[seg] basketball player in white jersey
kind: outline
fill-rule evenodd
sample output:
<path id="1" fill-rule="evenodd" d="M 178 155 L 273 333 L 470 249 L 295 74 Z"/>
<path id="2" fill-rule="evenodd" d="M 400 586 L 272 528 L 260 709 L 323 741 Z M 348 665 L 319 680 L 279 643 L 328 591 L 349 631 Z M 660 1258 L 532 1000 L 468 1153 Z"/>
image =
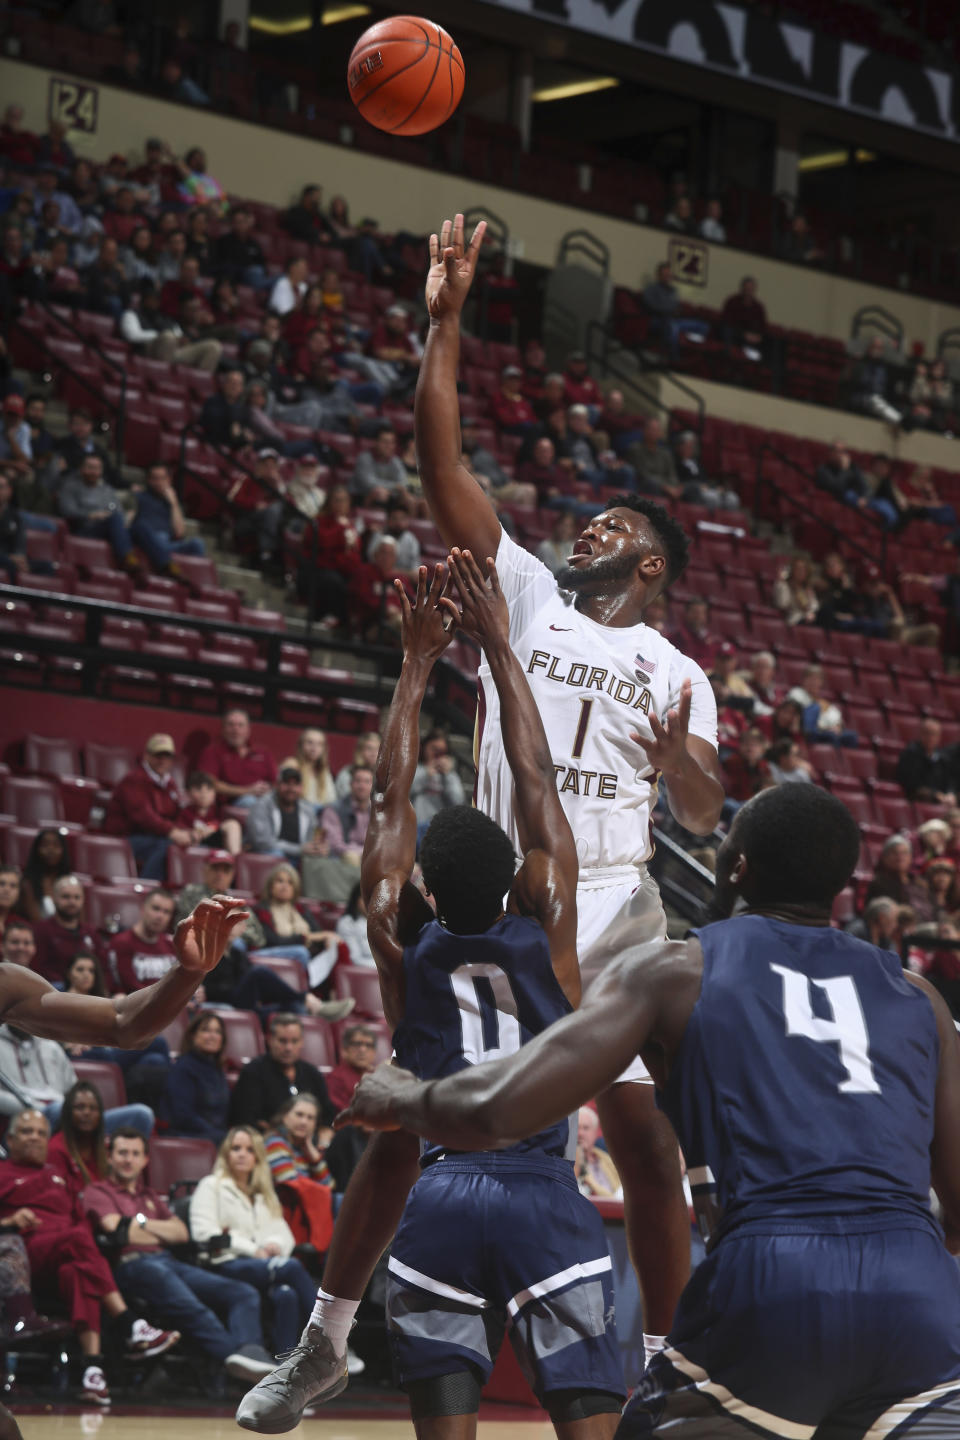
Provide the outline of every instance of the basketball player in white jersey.
<path id="1" fill-rule="evenodd" d="M 650 816 L 661 776 L 674 817 L 693 834 L 708 834 L 717 824 L 724 797 L 716 746 L 716 707 L 702 670 L 642 621 L 646 606 L 681 574 L 687 555 L 686 535 L 661 506 L 631 496 L 595 517 L 584 529 L 559 579 L 509 539 L 462 457 L 457 389 L 460 314 L 473 278 L 485 227 L 482 221 L 465 250 L 462 215 L 431 238 L 426 295 L 431 325 L 421 365 L 415 412 L 417 452 L 424 494 L 445 544 L 470 549 L 480 562 L 494 558 L 511 614 L 511 638 L 541 712 L 557 772 L 557 786 L 577 844 L 581 868 L 578 889 L 578 949 L 585 983 L 626 947 L 666 935 L 666 922 L 657 887 L 645 868 L 651 852 Z M 628 1240 L 643 1296 L 647 1357 L 660 1348 L 689 1273 L 689 1228 L 674 1131 L 657 1109 L 650 1080 L 639 1060 L 598 1100 L 603 1131 L 623 1182 Z M 273 1430 L 264 1416 L 254 1427 L 268 1434 L 292 1427 L 297 1409 L 339 1388 L 349 1326 L 379 1255 L 391 1239 L 417 1171 L 417 1145 L 401 1132 L 379 1134 L 367 1149 L 344 1198 L 312 1321 L 330 1340 L 337 1359 L 324 1379 L 315 1360 L 294 1377 Z M 481 666 L 477 802 L 516 841 L 511 778 L 498 732 L 495 695 L 486 666 Z"/>

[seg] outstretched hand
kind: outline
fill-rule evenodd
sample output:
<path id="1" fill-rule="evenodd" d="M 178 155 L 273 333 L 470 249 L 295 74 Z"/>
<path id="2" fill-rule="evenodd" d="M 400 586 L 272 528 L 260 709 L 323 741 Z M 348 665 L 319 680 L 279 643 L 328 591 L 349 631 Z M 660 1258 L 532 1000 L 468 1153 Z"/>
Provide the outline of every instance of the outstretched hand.
<path id="1" fill-rule="evenodd" d="M 486 649 L 498 642 L 507 642 L 509 634 L 509 611 L 501 589 L 494 559 L 488 557 L 486 561 L 487 579 L 470 551 L 453 548 L 448 558 L 448 566 L 460 597 L 461 607 L 459 613 L 454 601 L 448 597 L 440 600 L 457 625 Z"/>
<path id="2" fill-rule="evenodd" d="M 454 636 L 454 626 L 448 622 L 445 610 L 441 608 L 447 576 L 446 567 L 441 563 L 435 566 L 432 579 L 427 586 L 428 566 L 419 566 L 416 598 L 412 607 L 401 580 L 394 581 L 400 600 L 402 610 L 401 633 L 402 646 L 405 657 L 422 660 L 432 664 L 450 644 Z"/>
<path id="3" fill-rule="evenodd" d="M 446 315 L 455 315 L 460 313 L 472 283 L 486 227 L 486 221 L 479 222 L 466 249 L 464 247 L 464 216 L 457 213 L 453 222 L 444 220 L 439 237 L 435 233 L 430 236 L 429 246 L 431 263 L 425 285 L 425 299 L 431 319 L 439 319 Z"/>
<path id="4" fill-rule="evenodd" d="M 174 934 L 173 942 L 178 961 L 182 969 L 200 974 L 209 972 L 218 964 L 230 942 L 239 936 L 250 916 L 250 911 L 239 901 L 224 894 L 200 901 L 191 914 L 179 923 Z"/>
<path id="5" fill-rule="evenodd" d="M 648 718 L 654 738 L 648 739 L 636 731 L 631 732 L 631 738 L 638 743 L 645 752 L 647 759 L 654 769 L 668 777 L 679 772 L 683 767 L 688 757 L 687 740 L 692 698 L 692 686 L 689 678 L 682 682 L 679 704 L 667 712 L 664 724 L 651 712 Z"/>

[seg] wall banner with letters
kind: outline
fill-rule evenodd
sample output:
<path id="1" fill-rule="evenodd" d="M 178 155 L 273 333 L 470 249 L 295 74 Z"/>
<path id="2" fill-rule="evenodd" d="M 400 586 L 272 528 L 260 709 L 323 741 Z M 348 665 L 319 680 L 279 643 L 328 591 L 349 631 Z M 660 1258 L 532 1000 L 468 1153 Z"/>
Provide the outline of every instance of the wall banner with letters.
<path id="1" fill-rule="evenodd" d="M 740 78 L 799 95 L 811 101 L 842 108 L 947 139 L 960 140 L 960 80 L 957 75 L 927 67 L 816 32 L 807 27 L 715 0 L 486 0 L 504 8 Z"/>

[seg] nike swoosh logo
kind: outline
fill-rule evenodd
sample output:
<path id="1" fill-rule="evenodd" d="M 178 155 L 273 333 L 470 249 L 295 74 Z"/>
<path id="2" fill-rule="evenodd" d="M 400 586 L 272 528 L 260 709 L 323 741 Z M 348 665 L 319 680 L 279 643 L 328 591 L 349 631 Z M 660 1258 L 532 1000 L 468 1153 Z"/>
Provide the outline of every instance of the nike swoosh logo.
<path id="1" fill-rule="evenodd" d="M 548 627 L 553 631 L 562 631 L 566 633 L 572 633 L 572 627 L 558 627 L 552 624 Z"/>

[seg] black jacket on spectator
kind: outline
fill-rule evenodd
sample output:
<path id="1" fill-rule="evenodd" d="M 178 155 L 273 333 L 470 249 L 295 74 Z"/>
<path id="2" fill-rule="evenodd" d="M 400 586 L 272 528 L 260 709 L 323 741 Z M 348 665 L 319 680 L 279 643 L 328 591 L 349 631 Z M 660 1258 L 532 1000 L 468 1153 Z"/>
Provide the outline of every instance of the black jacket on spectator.
<path id="1" fill-rule="evenodd" d="M 258 242 L 251 237 L 242 237 L 232 232 L 220 236 L 216 243 L 214 258 L 215 267 L 218 274 L 232 280 L 239 279 L 249 267 L 265 264 L 264 254 Z"/>
<path id="2" fill-rule="evenodd" d="M 270 1122 L 293 1092 L 310 1092 L 320 1101 L 321 1123 L 325 1126 L 331 1125 L 337 1109 L 330 1100 L 322 1073 L 314 1066 L 303 1060 L 296 1062 L 294 1083 L 289 1082 L 282 1068 L 268 1053 L 250 1061 L 241 1071 L 232 1095 L 230 1113 L 231 1125 L 255 1125 L 259 1121 Z"/>
<path id="3" fill-rule="evenodd" d="M 231 404 L 220 394 L 215 394 L 207 399 L 202 406 L 200 422 L 205 434 L 213 443 L 232 448 L 240 448 L 249 442 L 246 436 L 238 436 L 234 431 L 234 426 L 238 425 L 245 430 L 255 431 L 250 410 L 243 398 Z"/>
<path id="4" fill-rule="evenodd" d="M 79 470 L 87 454 L 96 454 L 101 460 L 103 467 L 103 479 L 112 485 L 116 483 L 115 471 L 102 447 L 94 443 L 85 447 L 72 435 L 68 435 L 55 442 L 54 453 L 63 457 L 65 464 L 65 475 Z"/>
<path id="5" fill-rule="evenodd" d="M 125 309 L 129 303 L 129 293 L 123 274 L 119 267 L 106 270 L 95 264 L 86 271 L 83 278 L 86 290 L 86 306 L 98 313 L 112 313 L 109 301 L 118 298 Z"/>
<path id="6" fill-rule="evenodd" d="M 230 1090 L 226 1076 L 214 1059 L 195 1053 L 187 1053 L 178 1057 L 168 1072 L 166 1088 L 160 1107 L 161 1119 L 172 1134 L 209 1139 L 217 1145 L 227 1132 Z"/>
<path id="7" fill-rule="evenodd" d="M 8 556 L 24 553 L 24 545 L 23 522 L 19 511 L 13 504 L 0 509 L 0 554 Z"/>
<path id="8" fill-rule="evenodd" d="M 852 464 L 845 469 L 827 462 L 819 466 L 815 474 L 815 481 L 818 486 L 837 499 L 843 501 L 851 491 L 858 497 L 865 498 L 868 493 L 867 485 L 862 473 L 857 466 Z"/>
<path id="9" fill-rule="evenodd" d="M 294 238 L 312 244 L 321 244 L 338 239 L 335 233 L 323 214 L 318 211 L 311 211 L 298 204 L 291 207 L 281 218 L 281 226 Z"/>
<path id="10" fill-rule="evenodd" d="M 907 744 L 897 760 L 896 778 L 908 799 L 933 799 L 936 793 L 956 792 L 960 778 L 960 765 L 958 761 L 957 747 L 944 747 L 929 754 L 918 740 Z"/>

